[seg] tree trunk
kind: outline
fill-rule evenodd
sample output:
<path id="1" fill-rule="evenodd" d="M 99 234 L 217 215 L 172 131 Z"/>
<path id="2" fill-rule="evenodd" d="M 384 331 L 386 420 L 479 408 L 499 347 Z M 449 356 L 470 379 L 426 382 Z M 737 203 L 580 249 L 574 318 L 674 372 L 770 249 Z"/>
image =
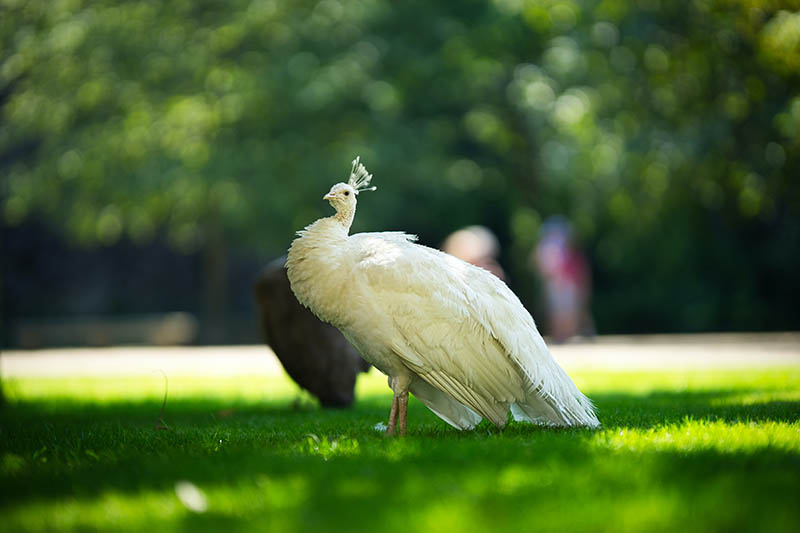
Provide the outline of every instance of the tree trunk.
<path id="1" fill-rule="evenodd" d="M 203 252 L 203 292 L 203 312 L 204 310 L 202 333 L 199 340 L 206 344 L 221 344 L 227 341 L 225 332 L 228 313 L 227 259 L 224 232 L 218 214 L 212 213 L 205 225 L 205 246 Z"/>

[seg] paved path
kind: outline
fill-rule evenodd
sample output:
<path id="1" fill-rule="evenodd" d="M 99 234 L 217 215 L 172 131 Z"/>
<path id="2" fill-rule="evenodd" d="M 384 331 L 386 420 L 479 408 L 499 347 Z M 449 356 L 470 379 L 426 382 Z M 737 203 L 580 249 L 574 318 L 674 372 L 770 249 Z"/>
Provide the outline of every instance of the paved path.
<path id="1" fill-rule="evenodd" d="M 552 354 L 567 370 L 629 370 L 800 367 L 800 333 L 776 334 L 723 334 L 636 336 L 601 336 L 590 342 L 551 346 Z M 234 375 L 280 375 L 283 370 L 272 351 L 265 346 L 213 346 L 209 347 L 124 347 L 5 351 L 0 356 L 0 375 L 4 378 L 20 377 L 146 375 L 162 370 L 169 375 L 227 376 Z"/>
<path id="2" fill-rule="evenodd" d="M 205 346 L 201 347 L 124 347 L 57 349 L 4 352 L 0 358 L 0 373 L 4 378 L 28 376 L 95 376 L 148 375 L 162 370 L 169 375 L 223 376 L 228 375 L 276 375 L 283 372 L 282 367 L 272 351 L 267 346 Z"/>

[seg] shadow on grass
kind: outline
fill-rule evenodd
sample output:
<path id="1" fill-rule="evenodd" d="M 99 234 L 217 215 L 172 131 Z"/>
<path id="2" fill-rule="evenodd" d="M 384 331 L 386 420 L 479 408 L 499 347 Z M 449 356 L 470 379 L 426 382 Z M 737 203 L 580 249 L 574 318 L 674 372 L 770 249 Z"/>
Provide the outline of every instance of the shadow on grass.
<path id="1" fill-rule="evenodd" d="M 737 398 L 764 392 L 759 389 L 736 388 L 696 391 L 656 391 L 645 395 L 618 393 L 593 393 L 591 397 L 596 406 L 601 423 L 606 427 L 618 425 L 635 428 L 645 428 L 660 424 L 679 422 L 687 418 L 727 421 L 773 421 L 792 422 L 800 419 L 800 401 L 777 401 L 737 403 Z M 310 402 L 288 401 L 224 400 L 213 398 L 185 397 L 168 400 L 162 416 L 170 427 L 204 427 L 245 420 L 292 424 L 314 420 L 321 425 L 344 422 L 367 417 L 375 423 L 386 422 L 391 402 L 391 394 L 371 394 L 359 399 L 351 409 L 322 409 Z M 0 421 L 5 424 L 42 423 L 65 425 L 110 422 L 124 423 L 143 428 L 154 425 L 161 414 L 161 401 L 151 400 L 134 401 L 109 401 L 98 403 L 61 399 L 36 401 L 27 400 L 7 402 L 0 410 Z M 409 416 L 409 429 L 412 435 L 469 435 L 474 432 L 459 432 L 440 421 L 412 397 Z M 543 428 L 527 424 L 512 424 L 502 432 L 513 434 L 517 431 L 536 433 Z M 415 424 L 419 417 L 440 422 L 435 428 Z M 479 427 L 493 433 L 501 433 L 485 420 Z"/>
<path id="2" fill-rule="evenodd" d="M 657 391 L 644 395 L 632 395 L 620 393 L 596 393 L 591 396 L 598 409 L 598 415 L 604 427 L 621 426 L 635 428 L 647 428 L 663 424 L 676 423 L 686 419 L 732 422 L 742 421 L 761 422 L 769 421 L 790 422 L 800 420 L 800 401 L 755 401 L 748 403 L 737 403 L 738 399 L 750 395 L 763 393 L 763 390 L 736 388 L 685 392 Z"/>

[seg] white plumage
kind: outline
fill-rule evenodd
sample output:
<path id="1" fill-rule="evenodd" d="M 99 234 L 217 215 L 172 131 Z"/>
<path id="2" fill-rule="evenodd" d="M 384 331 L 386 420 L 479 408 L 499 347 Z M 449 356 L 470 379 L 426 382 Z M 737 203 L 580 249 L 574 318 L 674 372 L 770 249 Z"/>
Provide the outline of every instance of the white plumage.
<path id="1" fill-rule="evenodd" d="M 551 355 L 531 317 L 511 290 L 493 274 L 442 252 L 414 243 L 415 237 L 399 232 L 349 234 L 359 191 L 367 190 L 371 177 L 356 158 L 349 182 L 336 184 L 325 197 L 336 210 L 336 215 L 318 220 L 300 232 L 291 245 L 286 265 L 292 288 L 298 300 L 323 320 L 339 328 L 365 359 L 388 376 L 394 396 L 387 433 L 404 433 L 407 401 L 409 391 L 445 421 L 459 429 L 471 429 L 484 417 L 500 428 L 507 423 L 509 409 L 515 419 L 549 425 L 599 427 L 591 402 L 585 397 Z"/>

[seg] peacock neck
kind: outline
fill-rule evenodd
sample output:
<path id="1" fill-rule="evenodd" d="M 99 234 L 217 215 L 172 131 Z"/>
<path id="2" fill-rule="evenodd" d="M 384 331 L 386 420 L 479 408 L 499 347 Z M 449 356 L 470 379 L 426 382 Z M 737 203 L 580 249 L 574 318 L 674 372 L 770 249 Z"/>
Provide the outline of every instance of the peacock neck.
<path id="1" fill-rule="evenodd" d="M 343 293 L 343 284 L 348 283 L 350 268 L 347 242 L 349 238 L 347 226 L 352 219 L 352 215 L 343 223 L 338 214 L 319 219 L 299 232 L 298 237 L 291 243 L 286 263 L 288 277 L 290 281 L 292 290 L 299 302 L 310 309 L 323 320 L 335 324 L 341 323 L 341 301 L 337 295 Z"/>
<path id="2" fill-rule="evenodd" d="M 338 209 L 336 213 L 333 218 L 344 228 L 346 234 L 348 234 L 351 226 L 354 219 L 355 211 L 355 206 L 345 205 Z"/>

